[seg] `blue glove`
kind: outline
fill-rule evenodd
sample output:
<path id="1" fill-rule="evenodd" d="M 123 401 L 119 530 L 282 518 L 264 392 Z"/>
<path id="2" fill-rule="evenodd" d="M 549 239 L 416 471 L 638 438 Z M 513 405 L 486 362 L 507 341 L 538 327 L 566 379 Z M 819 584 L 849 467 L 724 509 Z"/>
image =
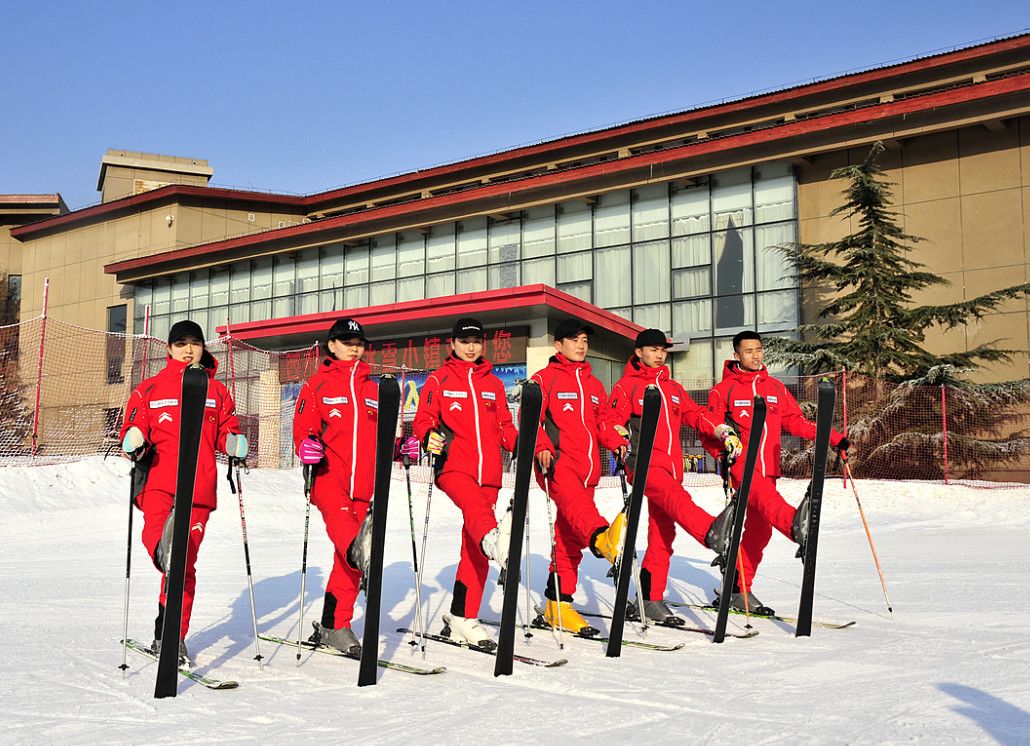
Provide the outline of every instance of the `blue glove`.
<path id="1" fill-rule="evenodd" d="M 128 429 L 125 434 L 122 441 L 122 448 L 125 453 L 132 457 L 137 457 L 145 446 L 145 440 L 142 431 L 138 428 L 134 426 Z"/>
<path id="2" fill-rule="evenodd" d="M 227 435 L 225 451 L 228 457 L 238 459 L 245 460 L 248 454 L 248 443 L 246 437 L 242 434 L 237 434 L 231 433 Z"/>

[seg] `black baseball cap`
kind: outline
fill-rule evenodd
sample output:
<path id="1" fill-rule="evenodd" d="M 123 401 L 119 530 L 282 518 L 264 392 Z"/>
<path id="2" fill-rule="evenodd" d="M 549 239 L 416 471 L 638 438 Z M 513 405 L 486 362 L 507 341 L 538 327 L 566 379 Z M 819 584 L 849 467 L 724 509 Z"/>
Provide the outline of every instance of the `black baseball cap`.
<path id="1" fill-rule="evenodd" d="M 555 342 L 567 338 L 574 338 L 583 333 L 589 336 L 594 334 L 595 331 L 593 327 L 578 319 L 573 317 L 569 317 L 560 322 L 555 330 L 554 335 Z"/>
<path id="2" fill-rule="evenodd" d="M 485 336 L 483 326 L 477 319 L 471 318 L 461 318 L 455 324 L 452 334 L 452 339 L 478 338 L 483 339 Z"/>
<path id="3" fill-rule="evenodd" d="M 183 320 L 172 325 L 169 332 L 168 341 L 170 345 L 188 336 L 192 336 L 198 339 L 202 345 L 205 344 L 203 332 L 200 326 L 195 322 L 188 320 Z"/>
<path id="4" fill-rule="evenodd" d="M 662 346 L 667 347 L 671 346 L 675 343 L 667 338 L 666 334 L 658 329 L 650 328 L 642 331 L 637 335 L 634 346 L 636 348 L 641 348 L 647 346 Z"/>
<path id="5" fill-rule="evenodd" d="M 328 333 L 327 340 L 347 340 L 357 338 L 367 343 L 363 328 L 361 324 L 355 320 L 350 318 L 342 318 L 334 322 Z"/>

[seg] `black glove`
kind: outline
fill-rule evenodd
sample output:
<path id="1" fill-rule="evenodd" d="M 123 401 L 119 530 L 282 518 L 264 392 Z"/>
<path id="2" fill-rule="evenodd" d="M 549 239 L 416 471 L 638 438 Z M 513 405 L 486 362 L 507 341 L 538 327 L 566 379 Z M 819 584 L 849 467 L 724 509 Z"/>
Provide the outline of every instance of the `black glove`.
<path id="1" fill-rule="evenodd" d="M 850 440 L 846 437 L 844 437 L 838 442 L 837 447 L 838 451 L 845 451 L 849 450 L 850 446 Z"/>

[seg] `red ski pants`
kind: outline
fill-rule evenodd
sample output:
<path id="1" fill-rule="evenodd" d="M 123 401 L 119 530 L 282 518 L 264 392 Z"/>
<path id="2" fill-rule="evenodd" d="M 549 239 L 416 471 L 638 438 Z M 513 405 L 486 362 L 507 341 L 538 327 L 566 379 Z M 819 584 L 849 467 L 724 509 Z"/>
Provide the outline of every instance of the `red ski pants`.
<path id="1" fill-rule="evenodd" d="M 452 614 L 468 618 L 478 617 L 489 568 L 489 561 L 482 551 L 481 544 L 484 537 L 497 526 L 495 509 L 499 488 L 481 486 L 471 476 L 458 472 L 447 472 L 439 476 L 437 483 L 462 513 L 464 522 L 461 534 L 461 552 L 455 578 L 451 609 Z"/>
<path id="2" fill-rule="evenodd" d="M 796 509 L 784 500 L 776 488 L 777 478 L 765 476 L 755 473 L 752 478 L 741 544 L 744 586 L 750 590 L 755 574 L 772 535 L 773 527 L 792 541 L 791 530 Z M 738 461 L 731 470 L 734 485 L 739 485 L 743 470 L 742 462 Z"/>
<path id="3" fill-rule="evenodd" d="M 350 564 L 347 558 L 347 552 L 356 537 L 369 509 L 369 502 L 352 500 L 347 494 L 319 498 L 317 506 L 322 515 L 328 535 L 334 547 L 333 566 L 326 586 L 321 625 L 327 628 L 335 629 L 350 627 L 354 612 L 354 605 L 360 588 L 361 572 Z"/>
<path id="4" fill-rule="evenodd" d="M 648 501 L 648 541 L 641 567 L 645 597 L 649 600 L 663 600 L 666 588 L 677 523 L 704 547 L 705 536 L 715 518 L 696 505 L 688 492 L 670 471 L 662 469 L 649 469 L 645 493 Z"/>
<path id="5" fill-rule="evenodd" d="M 185 639 L 189 627 L 196 586 L 196 574 L 195 567 L 199 550 L 212 508 L 193 506 L 190 519 L 189 541 L 187 549 L 180 633 L 180 639 Z M 174 503 L 174 495 L 158 490 L 146 490 L 139 496 L 138 502 L 142 507 L 144 523 L 142 531 L 142 541 L 149 555 L 153 559 L 161 539 L 166 521 L 171 513 Z M 166 603 L 166 599 L 163 571 L 159 603 L 163 608 Z"/>
<path id="6" fill-rule="evenodd" d="M 560 595 L 567 601 L 576 591 L 578 570 L 583 554 L 595 534 L 607 528 L 609 524 L 600 514 L 594 501 L 594 487 L 584 487 L 582 481 L 568 473 L 563 474 L 558 461 L 553 478 L 549 480 L 548 490 L 550 499 L 554 501 L 557 511 L 555 523 L 555 561 L 550 564 L 550 572 L 558 574 Z M 550 598 L 554 591 L 549 582 L 546 594 Z"/>

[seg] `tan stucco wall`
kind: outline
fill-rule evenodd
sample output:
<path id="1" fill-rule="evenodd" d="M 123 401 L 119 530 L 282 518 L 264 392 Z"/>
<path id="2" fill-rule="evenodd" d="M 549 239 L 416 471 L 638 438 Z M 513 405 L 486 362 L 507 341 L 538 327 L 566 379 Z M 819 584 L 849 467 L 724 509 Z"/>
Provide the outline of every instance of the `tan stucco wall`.
<path id="1" fill-rule="evenodd" d="M 927 239 L 917 245 L 909 257 L 949 281 L 952 285 L 929 289 L 912 299 L 919 304 L 948 304 L 1030 280 L 1030 226 L 1024 216 L 1030 208 L 1030 118 L 1024 118 L 993 131 L 981 126 L 913 138 L 890 146 L 880 159 L 888 177 L 894 184 L 895 205 L 905 231 Z M 1006 302 L 1000 310 L 971 325 L 946 332 L 934 331 L 927 336 L 926 347 L 933 352 L 967 350 L 998 339 L 1001 347 L 1014 350 L 1011 363 L 990 365 L 975 377 L 981 381 L 1001 381 L 1030 377 L 1030 306 L 1025 299 Z M 842 201 L 843 180 L 829 181 L 829 173 L 835 168 L 865 159 L 868 148 L 826 154 L 798 167 L 799 240 L 807 244 L 834 240 L 857 228 L 848 221 L 828 215 Z M 804 294 L 803 321 L 814 322 L 818 289 L 807 289 Z"/>

